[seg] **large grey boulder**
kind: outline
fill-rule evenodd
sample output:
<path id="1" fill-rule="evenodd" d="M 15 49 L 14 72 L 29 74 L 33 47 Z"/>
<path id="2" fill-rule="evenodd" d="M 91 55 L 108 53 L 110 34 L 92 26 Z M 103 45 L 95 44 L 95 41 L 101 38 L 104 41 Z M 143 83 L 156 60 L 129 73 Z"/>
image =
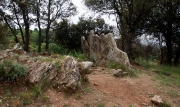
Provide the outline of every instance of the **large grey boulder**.
<path id="1" fill-rule="evenodd" d="M 84 37 L 81 37 L 81 42 L 83 51 L 86 55 L 95 60 L 95 64 L 98 66 L 105 66 L 109 63 L 111 62 L 115 62 L 126 67 L 126 69 L 131 69 L 131 65 L 129 61 L 129 59 L 126 53 L 117 48 L 116 41 L 115 43 L 114 37 L 112 33 L 106 34 L 107 35 L 102 34 L 99 36 L 93 33 L 95 32 L 91 30 L 88 38 L 88 42 Z"/>
<path id="2" fill-rule="evenodd" d="M 49 83 L 53 81 L 57 75 L 57 70 L 54 62 L 42 62 L 38 61 L 36 62 L 32 60 L 29 60 L 28 63 L 29 67 L 28 65 L 28 70 L 27 81 L 33 84 L 38 84 L 42 86 L 47 83 Z"/>
<path id="3" fill-rule="evenodd" d="M 59 89 L 59 91 L 70 91 L 68 90 L 72 91 L 76 90 L 76 88 L 80 80 L 80 78 L 79 65 L 78 61 L 72 57 L 68 56 L 67 57 L 63 63 L 62 67 L 61 68 L 61 76 L 60 74 L 58 78 L 59 80 L 57 82 Z"/>

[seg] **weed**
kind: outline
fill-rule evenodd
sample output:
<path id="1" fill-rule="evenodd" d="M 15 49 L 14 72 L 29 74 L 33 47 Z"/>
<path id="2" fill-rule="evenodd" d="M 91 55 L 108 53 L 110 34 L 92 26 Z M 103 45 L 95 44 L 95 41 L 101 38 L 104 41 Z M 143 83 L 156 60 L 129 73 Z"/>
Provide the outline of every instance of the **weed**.
<path id="1" fill-rule="evenodd" d="M 172 91 L 168 91 L 167 94 L 171 97 L 178 97 L 179 95 L 180 94 L 176 91 L 170 90 Z"/>
<path id="2" fill-rule="evenodd" d="M 85 90 L 85 91 L 90 93 L 93 92 L 93 89 L 90 87 L 86 85 L 85 86 L 83 89 Z"/>
<path id="3" fill-rule="evenodd" d="M 57 61 L 55 63 L 56 68 L 59 69 L 61 68 L 61 64 Z"/>
<path id="4" fill-rule="evenodd" d="M 81 94 L 78 94 L 75 99 L 77 100 L 82 98 Z"/>
<path id="5" fill-rule="evenodd" d="M 137 107 L 133 104 L 132 104 L 128 107 Z"/>
<path id="6" fill-rule="evenodd" d="M 91 107 L 89 103 L 87 103 L 83 106 L 87 107 Z"/>
<path id="7" fill-rule="evenodd" d="M 30 92 L 21 92 L 19 95 L 20 98 L 24 106 L 32 104 L 33 100 L 33 94 Z"/>
<path id="8" fill-rule="evenodd" d="M 14 80 L 18 77 L 25 77 L 26 75 L 27 69 L 28 68 L 22 65 L 17 63 L 12 63 L 14 62 L 10 60 L 8 61 L 3 61 L 5 62 L 1 65 L 0 63 L 0 73 L 4 75 L 1 75 L 1 78 L 13 80 L 11 81 L 16 81 Z"/>
<path id="9" fill-rule="evenodd" d="M 80 81 L 81 83 L 85 83 L 89 82 L 89 80 L 88 76 L 84 76 L 83 78 L 82 76 Z"/>
<path id="10" fill-rule="evenodd" d="M 122 69 L 123 71 L 127 71 L 126 70 L 125 66 L 112 61 L 111 61 L 107 63 L 107 67 L 110 69 Z"/>
<path id="11" fill-rule="evenodd" d="M 136 70 L 134 69 L 132 69 L 128 71 L 128 76 L 131 77 L 137 77 Z"/>
<path id="12" fill-rule="evenodd" d="M 10 101 L 9 103 L 10 107 L 22 107 L 22 104 L 20 100 L 16 98 L 15 98 L 11 100 Z"/>
<path id="13" fill-rule="evenodd" d="M 19 59 L 19 55 L 17 54 L 16 53 L 13 57 L 13 59 L 19 60 L 17 59 Z"/>
<path id="14" fill-rule="evenodd" d="M 165 101 L 163 101 L 163 103 L 161 107 L 171 107 L 170 104 L 169 104 Z"/>
<path id="15" fill-rule="evenodd" d="M 104 107 L 106 105 L 102 103 L 98 103 L 97 102 L 96 107 Z"/>
<path id="16" fill-rule="evenodd" d="M 42 91 L 40 86 L 38 85 L 34 85 L 36 86 L 32 87 L 33 95 L 35 98 L 40 97 L 38 96 L 42 95 Z"/>
<path id="17" fill-rule="evenodd" d="M 6 97 L 10 97 L 11 93 L 10 88 L 7 88 L 6 91 L 5 95 Z"/>
<path id="18" fill-rule="evenodd" d="M 69 53 L 69 55 L 70 55 L 78 59 L 78 61 L 83 61 L 87 60 L 87 57 L 82 53 L 74 51 L 74 52 Z"/>

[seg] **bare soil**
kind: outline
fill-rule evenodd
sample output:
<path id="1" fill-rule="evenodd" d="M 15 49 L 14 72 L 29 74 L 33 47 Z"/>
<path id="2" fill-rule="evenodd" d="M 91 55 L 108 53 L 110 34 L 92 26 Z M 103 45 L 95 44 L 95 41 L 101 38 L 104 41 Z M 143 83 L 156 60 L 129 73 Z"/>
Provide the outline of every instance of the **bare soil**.
<path id="1" fill-rule="evenodd" d="M 151 102 L 152 97 L 155 95 L 159 95 L 165 101 L 173 107 L 179 107 L 180 105 L 180 97 L 173 98 L 169 96 L 160 88 L 161 86 L 158 82 L 158 81 L 153 79 L 153 78 L 156 74 L 150 73 L 152 74 L 142 73 L 138 73 L 138 77 L 134 77 L 132 78 L 128 77 L 118 78 L 113 76 L 111 72 L 106 70 L 102 68 L 96 68 L 93 73 L 92 73 L 88 75 L 89 81 L 90 82 L 86 85 L 81 86 L 84 91 L 83 91 L 79 89 L 76 93 L 72 94 L 71 95 L 67 93 L 57 92 L 56 90 L 52 89 L 47 90 L 46 94 L 50 99 L 51 104 L 55 107 L 156 107 Z"/>
<path id="2" fill-rule="evenodd" d="M 34 102 L 29 105 L 25 106 L 28 107 L 156 107 L 155 105 L 151 103 L 151 100 L 154 95 L 158 95 L 172 107 L 180 107 L 180 96 L 173 97 L 169 96 L 166 92 L 166 89 L 171 89 L 176 87 L 167 87 L 163 88 L 161 87 L 165 87 L 157 81 L 154 77 L 158 74 L 152 72 L 150 73 L 149 73 L 141 67 L 137 67 L 135 68 L 140 70 L 137 73 L 138 77 L 114 77 L 111 72 L 111 70 L 108 70 L 104 68 L 94 68 L 92 73 L 87 75 L 88 77 L 89 82 L 82 84 L 81 85 L 75 93 L 71 93 L 59 92 L 56 90 L 52 88 L 47 89 L 44 93 L 46 97 L 47 95 L 48 100 L 42 101 L 42 99 L 35 99 Z M 5 107 L 11 106 L 14 107 L 19 107 L 23 105 L 17 103 L 19 103 L 19 102 L 15 100 L 17 102 L 11 102 L 11 104 L 7 101 L 6 100 L 7 104 L 5 104 L 1 105 L 2 100 L 4 96 L 8 96 L 9 93 L 12 96 L 27 90 L 27 87 L 20 84 L 17 85 L 13 83 L 1 82 L 0 81 L 0 106 Z M 180 89 L 176 88 L 177 92 L 180 92 Z"/>

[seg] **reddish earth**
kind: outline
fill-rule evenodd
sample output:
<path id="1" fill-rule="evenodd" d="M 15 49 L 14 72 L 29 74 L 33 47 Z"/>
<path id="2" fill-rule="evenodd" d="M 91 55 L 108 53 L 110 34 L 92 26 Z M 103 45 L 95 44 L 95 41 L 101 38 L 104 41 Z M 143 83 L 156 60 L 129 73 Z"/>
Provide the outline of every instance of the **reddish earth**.
<path id="1" fill-rule="evenodd" d="M 160 95 L 162 99 L 172 106 L 173 107 L 179 107 L 180 103 L 180 97 L 172 98 L 165 93 L 164 90 L 160 89 L 161 85 L 157 82 L 157 80 L 153 81 L 153 76 L 157 74 L 148 74 L 142 73 L 138 74 L 138 77 L 128 78 L 130 77 L 118 78 L 114 77 L 111 73 L 101 69 L 102 68 L 96 68 L 98 69 L 94 69 L 94 72 L 88 75 L 89 81 L 88 85 L 82 87 L 84 91 L 80 90 L 79 91 L 75 93 L 70 95 L 67 93 L 57 92 L 57 91 L 53 89 L 49 89 L 46 93 L 46 95 L 50 98 L 50 102 L 52 105 L 52 107 L 155 107 L 151 102 L 152 97 L 155 95 Z M 100 105 L 104 105 L 105 106 L 100 106 Z"/>
<path id="2" fill-rule="evenodd" d="M 78 88 L 77 92 L 72 94 L 62 92 L 58 92 L 54 89 L 48 89 L 44 92 L 45 94 L 49 99 L 49 100 L 42 101 L 42 99 L 35 99 L 35 101 L 26 107 L 157 107 L 151 103 L 151 100 L 154 95 L 159 95 L 165 101 L 173 107 L 180 107 L 180 96 L 172 97 L 167 94 L 167 90 L 170 90 L 176 87 L 169 87 L 161 85 L 155 77 L 158 74 L 151 72 L 147 72 L 142 68 L 138 68 L 137 77 L 118 77 L 118 78 L 113 76 L 110 70 L 105 69 L 101 68 L 95 68 L 92 73 L 87 75 L 88 77 L 89 82 L 85 84 L 82 84 L 81 88 Z M 1 104 L 3 97 L 4 96 L 9 96 L 18 95 L 18 93 L 22 93 L 23 91 L 28 92 L 26 87 L 22 85 L 12 84 L 11 84 L 4 82 L 0 82 L 0 106 L 2 107 L 6 107 L 10 105 L 10 107 L 22 107 L 22 104 L 20 104 L 21 99 L 11 101 L 6 101 L 5 103 Z M 180 91 L 179 87 L 175 90 L 180 93 Z M 12 97 L 11 100 L 14 98 L 16 97 Z M 5 98 L 4 99 L 8 100 L 9 99 Z"/>

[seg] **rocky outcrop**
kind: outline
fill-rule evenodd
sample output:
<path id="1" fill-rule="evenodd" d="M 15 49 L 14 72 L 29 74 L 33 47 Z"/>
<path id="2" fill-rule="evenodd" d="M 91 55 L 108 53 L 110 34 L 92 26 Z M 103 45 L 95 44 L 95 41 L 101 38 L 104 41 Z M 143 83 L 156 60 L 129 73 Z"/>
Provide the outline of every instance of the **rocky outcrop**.
<path id="1" fill-rule="evenodd" d="M 39 84 L 37 85 L 43 86 L 44 84 L 52 82 L 52 81 L 57 75 L 57 70 L 54 62 L 42 62 L 38 61 L 36 62 L 32 60 L 30 60 L 26 63 L 30 66 L 28 66 L 28 70 L 27 81 L 34 84 Z"/>
<path id="2" fill-rule="evenodd" d="M 27 84 L 30 85 L 34 85 L 38 84 L 39 86 L 43 87 L 49 84 L 54 84 L 55 83 L 59 90 L 63 89 L 74 90 L 72 91 L 76 90 L 77 86 L 80 82 L 80 79 L 84 77 L 86 74 L 91 73 L 89 70 L 93 64 L 92 62 L 88 61 L 82 62 L 78 62 L 75 58 L 68 56 L 64 59 L 58 59 L 58 57 L 49 56 L 45 57 L 46 56 L 40 56 L 32 57 L 27 53 L 25 53 L 19 44 L 16 44 L 14 48 L 5 50 L 0 53 L 0 63 L 3 63 L 4 60 L 12 60 L 17 63 L 19 63 L 27 67 L 28 70 L 26 76 L 22 81 Z"/>
<path id="3" fill-rule="evenodd" d="M 56 81 L 57 85 L 58 83 L 59 91 L 75 91 L 77 87 L 78 84 L 80 84 L 80 79 L 84 77 L 85 75 L 86 74 L 90 72 L 88 72 L 91 67 L 93 64 L 92 62 L 88 61 L 83 62 L 79 62 L 75 59 L 73 57 L 67 56 L 67 57 L 64 61 L 61 68 L 61 72 L 58 77 Z"/>
<path id="4" fill-rule="evenodd" d="M 79 82 L 80 78 L 79 65 L 77 61 L 78 60 L 76 60 L 72 57 L 68 56 L 65 60 L 61 68 L 61 76 L 60 74 L 58 78 L 59 80 L 57 81 L 59 86 L 58 87 L 60 88 L 59 91 L 64 90 L 75 90 Z"/>
<path id="5" fill-rule="evenodd" d="M 113 37 L 113 34 L 111 33 L 105 35 L 103 34 L 99 36 L 95 34 L 94 35 L 94 31 L 90 31 L 89 37 L 87 42 L 84 37 L 81 37 L 81 41 L 82 47 L 84 53 L 91 58 L 91 57 L 95 60 L 95 64 L 98 66 L 105 66 L 110 62 L 115 62 L 126 67 L 126 69 L 131 69 L 131 65 L 128 58 L 127 54 L 119 49 L 118 49 L 115 41 Z"/>

